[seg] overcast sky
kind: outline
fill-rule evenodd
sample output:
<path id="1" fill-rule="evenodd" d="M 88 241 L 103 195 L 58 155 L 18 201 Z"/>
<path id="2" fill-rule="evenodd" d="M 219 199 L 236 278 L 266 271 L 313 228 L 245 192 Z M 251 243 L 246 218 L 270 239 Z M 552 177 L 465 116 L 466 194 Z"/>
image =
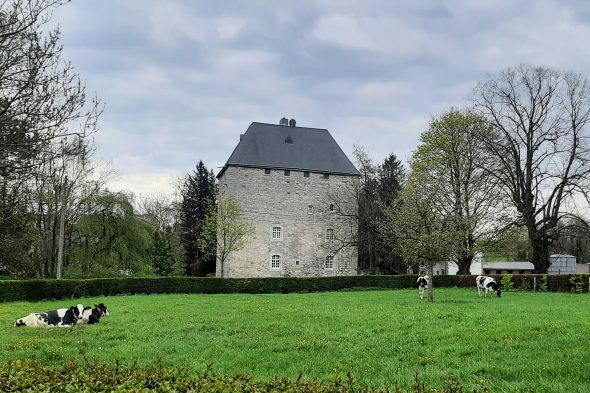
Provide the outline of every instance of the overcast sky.
<path id="1" fill-rule="evenodd" d="M 467 107 L 473 86 L 500 70 L 526 62 L 589 74 L 590 64 L 590 1 L 579 0 L 514 1 L 464 0 L 355 1 L 335 0 L 299 1 L 269 1 L 75 0 L 54 11 L 54 22 L 60 25 L 65 55 L 86 82 L 88 93 L 97 95 L 107 104 L 96 139 L 98 159 L 111 160 L 122 175 L 113 188 L 130 190 L 138 194 L 171 193 L 176 179 L 193 170 L 199 159 L 217 174 L 251 122 L 277 123 L 281 117 L 294 118 L 299 126 L 327 128 L 351 160 L 353 144 L 361 144 L 378 164 L 391 152 L 406 162 L 417 145 L 420 133 L 427 129 L 429 120 L 451 107 Z"/>

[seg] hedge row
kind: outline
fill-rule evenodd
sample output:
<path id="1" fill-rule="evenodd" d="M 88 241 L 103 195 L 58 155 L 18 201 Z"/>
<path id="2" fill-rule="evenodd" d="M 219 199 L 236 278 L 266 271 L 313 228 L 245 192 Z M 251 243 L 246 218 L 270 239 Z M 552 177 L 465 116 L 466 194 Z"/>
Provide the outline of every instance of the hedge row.
<path id="1" fill-rule="evenodd" d="M 202 278 L 187 277 L 125 278 L 43 280 L 0 280 L 0 302 L 17 301 L 34 301 L 46 299 L 58 299 L 129 294 L 199 293 L 205 294 L 228 293 L 273 293 L 318 292 L 376 288 L 383 289 L 398 289 L 415 287 L 417 275 L 408 275 L 382 276 L 349 276 L 297 278 L 293 277 L 271 278 L 216 278 L 212 277 Z M 588 291 L 588 275 L 546 275 L 547 291 L 569 291 L 580 289 Z M 434 287 L 475 287 L 475 276 L 467 275 L 434 276 Z M 543 279 L 544 275 L 514 275 L 511 280 L 515 289 L 531 289 L 534 276 L 538 286 Z M 502 282 L 502 275 L 494 275 L 498 282 Z M 576 277 L 578 286 L 572 281 L 571 276 Z M 528 288 L 523 288 L 523 280 L 529 284 Z"/>

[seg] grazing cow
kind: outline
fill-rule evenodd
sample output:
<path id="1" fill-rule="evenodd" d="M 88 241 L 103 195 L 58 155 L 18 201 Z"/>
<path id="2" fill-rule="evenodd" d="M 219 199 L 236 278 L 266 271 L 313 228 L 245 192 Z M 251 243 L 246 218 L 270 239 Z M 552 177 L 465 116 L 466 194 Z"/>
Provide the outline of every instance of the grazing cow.
<path id="1" fill-rule="evenodd" d="M 83 307 L 80 303 L 76 306 L 73 306 L 43 313 L 32 313 L 22 318 L 18 319 L 15 323 L 16 327 L 26 326 L 37 327 L 47 326 L 70 327 L 74 325 L 82 315 Z"/>
<path id="2" fill-rule="evenodd" d="M 496 292 L 497 296 L 500 297 L 501 295 L 501 291 L 496 281 L 492 277 L 484 276 L 476 276 L 476 283 L 478 291 L 479 296 L 482 297 L 482 291 L 485 290 L 484 297 L 487 297 L 487 292 L 492 291 Z"/>
<path id="3" fill-rule="evenodd" d="M 78 323 L 87 324 L 94 324 L 99 323 L 101 316 L 110 316 L 106 306 L 102 303 L 99 304 L 94 306 L 94 308 L 88 306 L 84 308 Z"/>
<path id="4" fill-rule="evenodd" d="M 418 277 L 417 282 L 417 286 L 420 300 L 421 299 L 423 299 L 425 289 L 428 288 L 428 281 L 429 277 L 426 275 Z"/>

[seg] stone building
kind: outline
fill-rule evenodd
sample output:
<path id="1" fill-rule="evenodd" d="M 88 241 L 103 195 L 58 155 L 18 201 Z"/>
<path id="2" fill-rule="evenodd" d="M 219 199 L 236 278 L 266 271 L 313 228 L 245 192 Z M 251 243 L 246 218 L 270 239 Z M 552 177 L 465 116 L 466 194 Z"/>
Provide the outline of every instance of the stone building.
<path id="1" fill-rule="evenodd" d="M 220 199 L 231 195 L 240 202 L 244 218 L 254 225 L 254 233 L 248 237 L 247 245 L 241 250 L 232 252 L 224 262 L 224 277 L 324 276 L 357 274 L 358 255 L 355 243 L 358 226 L 356 218 L 357 194 L 360 174 L 335 141 L 328 130 L 294 126 L 296 121 L 283 118 L 279 125 L 253 122 L 244 134 L 223 168 L 218 175 Z M 220 264 L 218 260 L 216 275 L 221 276 Z"/>

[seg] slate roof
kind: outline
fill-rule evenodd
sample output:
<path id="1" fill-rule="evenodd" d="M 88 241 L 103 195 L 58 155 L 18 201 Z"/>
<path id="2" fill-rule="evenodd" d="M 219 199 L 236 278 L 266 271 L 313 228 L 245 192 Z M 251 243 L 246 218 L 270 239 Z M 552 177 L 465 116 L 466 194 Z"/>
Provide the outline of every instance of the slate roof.
<path id="1" fill-rule="evenodd" d="M 359 172 L 351 162 L 333 138 L 327 129 L 311 128 L 253 122 L 248 128 L 221 171 L 216 177 L 221 177 L 228 166 L 234 166 L 296 170 L 345 175 L 361 176 Z"/>

